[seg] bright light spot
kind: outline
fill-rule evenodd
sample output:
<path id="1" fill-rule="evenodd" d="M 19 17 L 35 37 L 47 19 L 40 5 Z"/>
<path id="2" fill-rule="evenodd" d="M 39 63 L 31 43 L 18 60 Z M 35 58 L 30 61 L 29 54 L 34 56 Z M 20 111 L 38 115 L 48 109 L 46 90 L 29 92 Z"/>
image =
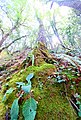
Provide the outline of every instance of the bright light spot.
<path id="1" fill-rule="evenodd" d="M 54 15 L 56 20 L 58 20 L 55 22 L 59 22 L 63 21 L 63 18 L 67 18 L 69 13 L 71 9 L 68 7 L 63 6 L 61 7 L 56 3 L 55 2 L 50 10 L 51 2 L 47 3 L 49 4 L 44 4 L 41 2 L 39 1 L 41 0 L 34 0 L 34 2 L 33 2 L 30 0 L 31 1 L 27 1 L 27 4 L 28 5 L 24 6 L 25 7 L 25 11 L 23 13 L 23 18 L 25 18 L 26 16 L 27 20 L 27 26 L 31 27 L 31 31 L 38 28 L 39 26 L 39 24 L 36 18 L 35 14 L 37 14 L 34 12 L 37 12 L 38 15 L 43 22 L 45 28 L 46 27 L 50 26 L 50 21 L 53 20 L 53 15 Z M 6 28 L 11 26 L 11 22 L 10 21 L 6 16 L 7 15 L 3 14 L 3 18 L 2 18 L 3 20 L 3 24 L 5 28 L 6 25 Z M 55 44 L 55 45 L 59 44 L 58 38 L 54 35 L 53 38 L 53 44 Z M 25 33 L 24 31 L 24 29 L 20 32 Z M 66 24 L 65 22 L 64 24 Z"/>
<path id="2" fill-rule="evenodd" d="M 65 6 L 61 6 L 60 8 L 60 12 L 62 16 L 67 16 L 69 13 L 71 9 L 71 8 Z"/>
<path id="3" fill-rule="evenodd" d="M 54 35 L 52 38 L 52 44 L 54 48 L 55 45 L 58 46 L 59 43 L 60 45 L 60 43 L 57 37 Z"/>

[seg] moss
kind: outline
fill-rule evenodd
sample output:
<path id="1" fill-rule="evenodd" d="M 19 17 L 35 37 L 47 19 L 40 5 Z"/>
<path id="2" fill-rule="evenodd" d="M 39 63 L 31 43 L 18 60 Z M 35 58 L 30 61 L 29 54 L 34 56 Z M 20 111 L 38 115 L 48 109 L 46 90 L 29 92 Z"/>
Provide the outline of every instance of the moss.
<path id="1" fill-rule="evenodd" d="M 69 105 L 69 101 L 67 101 L 66 97 L 63 97 L 60 92 L 60 87 L 56 85 L 57 84 L 52 85 L 47 81 L 43 87 L 43 88 L 41 91 L 40 89 L 35 87 L 34 90 L 35 99 L 38 101 L 38 106 L 37 111 L 36 120 L 76 120 L 76 114 L 74 113 L 72 108 L 70 104 Z"/>
<path id="2" fill-rule="evenodd" d="M 45 63 L 40 66 L 31 66 L 25 69 L 25 70 L 23 69 L 19 72 L 13 75 L 6 84 L 8 84 L 8 88 L 5 88 L 5 83 L 3 86 L 2 90 L 2 94 L 4 93 L 5 89 L 9 89 L 11 87 L 16 88 L 16 82 L 26 82 L 26 77 L 28 74 L 33 72 L 35 75 L 33 79 L 32 80 L 32 97 L 34 97 L 38 103 L 37 112 L 35 120 L 76 120 L 77 117 L 72 107 L 69 102 L 66 98 L 66 96 L 62 93 L 64 90 L 64 84 L 60 84 L 54 83 L 54 82 L 53 78 L 52 80 L 50 79 L 49 81 L 48 76 L 54 71 L 56 71 L 56 67 L 54 65 Z M 11 94 L 8 98 L 6 102 L 6 105 L 8 105 L 9 109 L 11 105 L 16 96 L 15 97 L 16 91 L 15 92 Z M 0 115 L 1 120 L 4 120 L 4 116 L 6 111 L 4 110 L 5 106 L 3 109 L 4 104 L 2 102 L 0 105 L 0 110 L 1 108 L 2 112 Z M 22 113 L 22 105 L 24 104 L 20 104 L 20 107 L 19 120 L 23 120 Z M 62 74 L 67 74 L 67 71 L 66 71 Z M 69 90 L 69 95 L 71 94 Z M 69 76 L 71 75 L 70 73 Z M 51 83 L 52 81 L 53 83 Z"/>
<path id="3" fill-rule="evenodd" d="M 39 66 L 45 63 L 45 59 L 51 58 L 53 57 L 49 54 L 48 50 L 42 42 L 39 42 L 38 45 L 39 46 L 35 48 L 33 52 L 35 59 L 35 65 L 38 66 Z"/>
<path id="4" fill-rule="evenodd" d="M 9 108 L 11 108 L 12 103 L 14 100 L 15 98 L 16 100 L 16 92 L 14 92 L 10 94 L 7 98 L 5 102 L 5 105 L 8 105 Z"/>
<path id="5" fill-rule="evenodd" d="M 5 102 L 5 103 L 0 102 L 0 119 L 3 120 L 5 119 L 6 107 L 8 108 L 6 109 L 10 109 L 13 102 L 17 95 L 18 96 L 20 94 L 16 85 L 16 82 L 23 82 L 27 83 L 26 78 L 28 74 L 33 73 L 34 73 L 35 76 L 34 77 L 31 81 L 32 81 L 32 89 L 31 96 L 35 98 L 38 103 L 37 113 L 36 116 L 35 120 L 76 120 L 77 118 L 77 116 L 69 102 L 67 98 L 66 99 L 65 88 L 65 84 L 61 83 L 62 84 L 55 83 L 54 79 L 48 79 L 48 76 L 52 74 L 52 72 L 53 72 L 57 71 L 56 67 L 52 64 L 48 64 L 50 61 L 50 63 L 54 63 L 55 61 L 52 60 L 52 56 L 49 54 L 47 49 L 43 43 L 38 43 L 38 47 L 34 49 L 33 53 L 35 58 L 35 65 L 37 66 L 29 66 L 28 68 L 20 70 L 21 71 L 15 74 L 11 77 L 5 81 L 4 82 L 2 85 L 1 96 L 0 95 L 0 100 L 2 100 L 4 93 L 5 95 L 6 90 L 10 88 L 10 87 L 14 88 L 14 92 L 11 93 L 7 98 Z M 28 99 L 30 95 L 25 94 L 24 93 L 23 98 L 19 99 L 20 108 L 19 117 L 19 118 L 17 119 L 22 120 L 24 119 L 22 115 L 22 106 L 26 99 Z M 70 80 L 74 79 L 76 77 L 75 75 L 73 76 L 71 71 L 66 70 L 62 70 L 64 71 L 60 74 L 65 74 L 69 79 Z M 68 97 L 72 96 L 71 95 L 71 91 L 70 88 L 67 92 Z M 81 91 L 79 87 L 79 89 L 75 86 L 76 87 L 76 91 Z M 20 67 L 20 69 L 22 68 L 24 67 Z M 80 88 L 81 86 L 81 85 L 79 86 Z M 48 63 L 45 62 L 47 61 Z M 22 92 L 21 90 L 20 92 Z"/>
<path id="6" fill-rule="evenodd" d="M 23 69 L 19 72 L 15 74 L 7 81 L 6 80 L 4 84 L 3 82 L 1 93 L 1 98 L 0 99 L 2 100 L 4 93 L 5 95 L 6 90 L 10 88 L 11 87 L 16 89 L 16 81 L 17 82 L 26 82 L 26 77 L 28 74 L 33 72 L 35 74 L 35 78 L 33 79 L 34 83 L 37 81 L 35 80 L 41 76 L 43 77 L 45 73 L 47 76 L 51 73 L 49 72 L 53 72 L 55 70 L 55 66 L 54 65 L 45 63 L 44 65 L 43 63 L 43 65 L 39 67 L 35 66 L 31 66 L 25 69 L 26 70 Z M 14 92 L 8 96 L 8 97 L 4 105 L 1 101 L 0 106 L 1 111 L 3 111 L 0 115 L 1 119 L 3 114 L 3 117 L 5 112 L 7 112 L 3 109 L 2 105 L 3 106 L 7 105 L 10 109 L 12 103 L 16 96 L 16 91 L 15 89 L 15 92 Z M 7 87 L 6 85 L 7 83 Z M 4 120 L 3 118 L 2 120 Z"/>
<path id="7" fill-rule="evenodd" d="M 15 83 L 18 82 L 26 81 L 26 76 L 31 73 L 33 72 L 35 75 L 35 76 L 40 77 L 37 75 L 39 75 L 43 74 L 44 72 L 49 75 L 51 71 L 54 71 L 56 69 L 54 65 L 45 63 L 46 64 L 41 65 L 40 67 L 36 66 L 31 66 L 24 70 L 25 69 L 22 70 L 18 73 L 12 76 L 12 77 L 8 83 L 9 85 L 9 87 L 13 87 L 17 84 Z M 44 75 L 42 75 L 42 76 L 43 76 Z"/>
<path id="8" fill-rule="evenodd" d="M 68 69 L 64 70 L 63 70 L 62 74 L 65 74 L 68 78 L 68 79 L 72 80 L 73 79 L 78 77 L 76 75 L 72 73 L 73 72 L 68 70 Z"/>
<path id="9" fill-rule="evenodd" d="M 3 97 L 1 93 L 0 95 L 0 119 L 3 120 L 5 119 L 6 108 L 3 102 L 2 101 L 2 97 Z"/>

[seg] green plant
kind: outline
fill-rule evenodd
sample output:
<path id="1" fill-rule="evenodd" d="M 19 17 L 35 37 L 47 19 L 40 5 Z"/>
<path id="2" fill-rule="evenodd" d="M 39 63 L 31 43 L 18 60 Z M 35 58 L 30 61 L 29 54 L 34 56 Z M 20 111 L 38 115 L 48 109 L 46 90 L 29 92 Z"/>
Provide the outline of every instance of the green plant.
<path id="1" fill-rule="evenodd" d="M 6 101 L 7 97 L 8 96 L 13 92 L 14 88 L 10 88 L 6 91 L 5 95 L 4 95 L 2 100 L 3 102 Z"/>
<path id="2" fill-rule="evenodd" d="M 78 112 L 78 116 L 81 117 L 81 101 L 80 103 L 81 96 L 79 94 L 75 94 L 77 95 L 75 96 L 76 98 L 76 102 L 77 100 L 76 105 L 77 105 L 79 109 Z"/>
<path id="3" fill-rule="evenodd" d="M 22 91 L 20 95 L 19 94 L 18 98 L 15 99 L 12 104 L 10 113 L 11 119 L 12 120 L 17 120 L 19 112 L 19 104 L 18 103 L 19 99 L 23 97 L 23 95 L 27 93 L 28 94 L 30 94 L 30 98 L 26 100 L 24 104 L 23 103 L 22 112 L 25 119 L 26 120 L 34 120 L 36 114 L 37 104 L 36 100 L 33 98 L 32 98 L 30 93 L 31 91 L 31 81 L 30 80 L 35 76 L 33 75 L 35 74 L 31 73 L 26 77 L 26 81 L 29 83 L 24 84 L 26 83 L 20 82 L 16 82 L 18 90 L 21 91 Z M 9 93 L 13 92 L 13 89 L 10 88 L 6 93 L 6 94 Z"/>
<path id="4" fill-rule="evenodd" d="M 26 120 L 34 120 L 36 113 L 37 105 L 36 101 L 32 98 L 30 98 L 27 100 L 26 101 L 23 106 L 22 112 L 25 119 Z"/>
<path id="5" fill-rule="evenodd" d="M 17 120 L 19 111 L 18 99 L 19 98 L 15 99 L 12 105 L 10 114 L 11 116 L 11 120 Z"/>

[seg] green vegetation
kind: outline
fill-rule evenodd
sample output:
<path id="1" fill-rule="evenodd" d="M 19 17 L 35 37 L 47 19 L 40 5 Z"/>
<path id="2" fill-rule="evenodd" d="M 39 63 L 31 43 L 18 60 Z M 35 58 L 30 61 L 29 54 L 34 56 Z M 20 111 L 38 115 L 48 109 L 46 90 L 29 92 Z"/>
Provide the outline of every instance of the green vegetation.
<path id="1" fill-rule="evenodd" d="M 27 75 L 31 73 L 34 73 L 34 78 L 30 81 L 32 81 L 32 86 L 31 91 L 32 89 L 31 95 L 38 103 L 36 118 L 34 119 L 39 120 L 50 120 L 54 119 L 59 120 L 57 119 L 63 120 L 67 119 L 68 120 L 76 120 L 77 116 L 75 111 L 74 111 L 67 98 L 64 91 L 65 91 L 64 83 L 59 83 L 55 82 L 55 79 L 50 78 L 49 80 L 48 76 L 52 74 L 51 73 L 55 71 L 56 69 L 54 65 L 45 63 L 46 64 L 41 65 L 40 67 L 36 66 L 31 66 L 25 69 L 26 70 L 21 70 L 20 72 L 13 75 L 11 79 L 7 82 L 4 83 L 4 88 L 3 86 L 2 93 L 6 92 L 5 91 L 5 84 L 7 84 L 8 85 L 6 89 L 10 89 L 8 88 L 12 87 L 16 90 L 10 95 L 9 95 L 5 103 L 1 103 L 1 105 L 0 109 L 2 108 L 3 112 L 4 111 L 2 115 L 4 116 L 5 112 L 3 107 L 1 106 L 4 105 L 6 109 L 6 105 L 8 110 L 8 108 L 10 109 L 13 102 L 16 97 L 17 91 L 16 86 L 16 82 L 18 86 L 18 81 L 21 84 L 27 80 L 29 79 L 28 77 L 26 78 Z M 20 107 L 19 120 L 21 120 L 23 119 L 22 114 L 22 110 L 21 112 L 22 106 L 22 104 L 20 104 Z M 26 93 L 23 97 L 23 99 L 24 101 L 29 98 L 29 96 L 27 97 Z M 68 97 L 71 96 L 71 90 L 69 90 L 68 93 Z M 71 73 L 69 71 L 69 77 Z M 3 118 L 1 115 L 0 117 L 3 119 Z M 29 77 L 31 77 L 30 75 Z M 20 103 L 22 103 L 21 101 Z M 66 74 L 66 71 L 65 72 Z M 20 97 L 20 94 L 19 95 Z"/>
<path id="2" fill-rule="evenodd" d="M 24 70 L 22 70 L 18 73 L 12 76 L 12 78 L 5 82 L 2 89 L 2 93 L 3 95 L 1 99 L 4 99 L 5 95 L 7 96 L 4 102 L 4 103 L 5 104 L 1 103 L 1 106 L 4 105 L 6 109 L 6 104 L 9 109 L 11 108 L 11 105 L 16 97 L 17 92 L 16 83 L 18 84 L 18 82 L 24 82 L 27 80 L 25 79 L 29 79 L 25 77 L 32 72 L 35 74 L 35 77 L 32 82 L 36 83 L 36 84 L 39 82 L 36 82 L 38 76 L 39 79 L 40 77 L 43 78 L 43 75 L 47 75 L 45 76 L 49 75 L 49 73 L 51 72 L 55 69 L 54 65 L 50 64 L 46 64 L 48 63 L 44 64 L 43 65 L 39 67 L 35 66 L 31 66 Z M 11 87 L 15 89 L 14 90 L 12 93 L 11 88 Z M 10 91 L 5 93 L 6 89 L 8 91 Z M 51 71 L 49 72 L 49 69 Z M 1 109 L 4 110 L 4 108 Z M 44 70 L 44 74 L 43 72 Z M 8 93 L 10 94 L 7 94 Z M 4 117 L 4 114 L 3 115 Z"/>
<path id="3" fill-rule="evenodd" d="M 1 0 L 0 3 L 0 119 L 3 120 L 62 120 L 76 120 L 81 119 L 81 11 L 81 1 L 71 0 L 56 0 L 56 2 L 53 0 Z M 63 7 L 58 5 L 64 5 Z M 67 6 L 71 7 L 64 7 Z"/>

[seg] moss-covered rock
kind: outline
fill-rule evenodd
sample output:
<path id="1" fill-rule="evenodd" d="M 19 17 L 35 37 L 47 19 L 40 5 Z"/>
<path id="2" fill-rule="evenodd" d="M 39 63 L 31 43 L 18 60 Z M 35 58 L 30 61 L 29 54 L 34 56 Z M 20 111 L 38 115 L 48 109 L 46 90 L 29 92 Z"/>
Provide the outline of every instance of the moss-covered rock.
<path id="1" fill-rule="evenodd" d="M 36 120 L 76 120 L 76 115 L 73 110 L 71 106 L 67 100 L 65 96 L 64 98 L 61 94 L 59 86 L 54 85 L 56 84 L 52 85 L 48 82 L 42 87 L 44 88 L 40 91 L 39 89 L 38 92 L 39 90 L 39 94 L 36 92 L 37 90 L 37 87 L 35 92 L 34 90 L 34 96 L 35 94 L 37 99 L 38 97 L 37 101 L 38 99 L 38 107 L 37 111 Z M 46 85 L 47 83 L 47 87 Z"/>
<path id="2" fill-rule="evenodd" d="M 49 54 L 48 50 L 45 45 L 41 42 L 39 42 L 38 45 L 39 46 L 35 48 L 33 52 L 35 59 L 35 65 L 38 66 L 43 65 L 41 64 L 45 63 L 45 59 L 48 59 L 53 57 Z"/>
<path id="3" fill-rule="evenodd" d="M 54 71 L 56 71 L 56 67 L 54 65 L 45 63 L 40 66 L 31 66 L 27 68 L 22 70 L 19 72 L 13 75 L 11 79 L 10 79 L 4 83 L 2 88 L 1 97 L 0 99 L 2 99 L 3 95 L 4 95 L 5 91 L 11 87 L 15 89 L 13 93 L 8 97 L 5 103 L 0 102 L 0 109 L 2 112 L 1 111 L 0 116 L 1 120 L 4 120 L 4 118 L 6 111 L 6 106 L 10 108 L 13 101 L 16 97 L 17 90 L 16 87 L 16 82 L 26 82 L 26 76 L 30 73 L 34 73 L 35 76 L 34 77 L 31 81 L 32 81 L 32 97 L 33 97 L 38 101 L 38 105 L 37 112 L 35 120 L 54 120 L 76 120 L 76 115 L 68 101 L 65 96 L 62 96 L 61 91 L 62 90 L 64 89 L 63 84 L 61 84 L 61 88 L 58 84 L 54 83 L 54 81 L 50 79 L 48 79 L 48 76 Z M 20 106 L 19 120 L 24 120 L 22 116 L 21 108 L 23 103 L 21 103 Z M 28 98 L 27 97 L 25 94 L 24 99 L 24 100 Z M 4 85 L 7 84 L 7 87 Z"/>
<path id="4" fill-rule="evenodd" d="M 33 54 L 34 54 L 35 62 L 34 66 L 30 66 L 25 69 L 21 69 L 22 67 L 20 68 L 21 70 L 13 75 L 9 79 L 7 78 L 2 85 L 2 89 L 0 95 L 0 100 L 2 101 L 2 99 L 5 93 L 9 88 L 13 88 L 14 90 L 11 94 L 7 95 L 6 100 L 3 102 L 0 102 L 0 119 L 3 120 L 5 119 L 6 110 L 7 111 L 10 109 L 13 102 L 15 98 L 19 97 L 20 93 L 22 93 L 22 89 L 20 92 L 19 89 L 17 87 L 16 82 L 22 82 L 27 83 L 26 78 L 30 73 L 34 73 L 34 76 L 32 80 L 31 79 L 32 85 L 32 87 L 31 94 L 24 94 L 22 99 L 19 99 L 20 110 L 18 119 L 20 120 L 24 120 L 24 119 L 22 115 L 22 106 L 23 104 L 30 96 L 36 98 L 34 99 L 38 102 L 37 113 L 35 119 L 36 120 L 76 120 L 77 118 L 76 112 L 75 112 L 68 99 L 67 98 L 67 97 L 70 98 L 72 93 L 70 88 L 74 78 L 78 78 L 75 76 L 77 75 L 73 76 L 71 71 L 68 72 L 68 69 L 65 70 L 61 72 L 61 75 L 66 75 L 70 81 L 69 83 L 69 88 L 67 85 L 68 85 L 68 83 L 60 83 L 56 82 L 54 78 L 50 77 L 50 79 L 49 80 L 49 76 L 53 75 L 51 74 L 59 71 L 57 71 L 58 69 L 56 64 L 56 66 L 52 64 L 48 64 L 49 60 L 54 63 L 54 58 L 52 61 L 52 56 L 49 54 L 47 49 L 44 44 L 40 42 L 38 45 L 38 47 L 34 49 Z M 76 87 L 76 85 L 74 85 L 75 92 L 76 92 L 80 93 L 81 89 L 81 84 L 79 84 L 79 88 Z M 67 91 L 65 89 L 66 89 L 67 86 Z M 66 91 L 67 93 L 67 95 L 66 96 Z M 45 62 L 48 61 L 47 63 Z"/>
<path id="5" fill-rule="evenodd" d="M 0 95 L 0 118 L 1 120 L 5 120 L 6 107 L 4 103 L 2 103 L 2 97 L 3 97 L 1 93 Z"/>
<path id="6" fill-rule="evenodd" d="M 17 87 L 16 89 L 17 85 L 16 87 L 16 82 L 27 82 L 26 79 L 26 77 L 28 74 L 33 72 L 35 75 L 35 77 L 32 82 L 33 82 L 34 85 L 36 83 L 37 85 L 37 79 L 41 77 L 41 79 L 42 77 L 44 81 L 46 78 L 46 76 L 50 75 L 52 71 L 53 72 L 55 70 L 55 66 L 54 65 L 45 63 L 46 64 L 44 64 L 39 67 L 35 66 L 31 66 L 26 69 L 24 69 L 17 73 L 12 76 L 9 80 L 4 82 L 2 85 L 1 96 L 0 97 L 1 101 L 0 106 L 0 110 L 4 112 L 1 112 L 0 117 L 5 116 L 5 114 L 3 113 L 7 112 L 3 109 L 7 107 L 6 106 L 8 106 L 10 108 L 13 101 L 16 97 Z M 12 88 L 10 87 L 14 88 L 14 92 L 7 96 L 6 101 L 2 103 L 2 99 L 6 91 L 10 88 Z M 3 107 L 1 106 L 5 106 L 6 107 Z M 1 119 L 3 120 L 3 118 Z"/>

